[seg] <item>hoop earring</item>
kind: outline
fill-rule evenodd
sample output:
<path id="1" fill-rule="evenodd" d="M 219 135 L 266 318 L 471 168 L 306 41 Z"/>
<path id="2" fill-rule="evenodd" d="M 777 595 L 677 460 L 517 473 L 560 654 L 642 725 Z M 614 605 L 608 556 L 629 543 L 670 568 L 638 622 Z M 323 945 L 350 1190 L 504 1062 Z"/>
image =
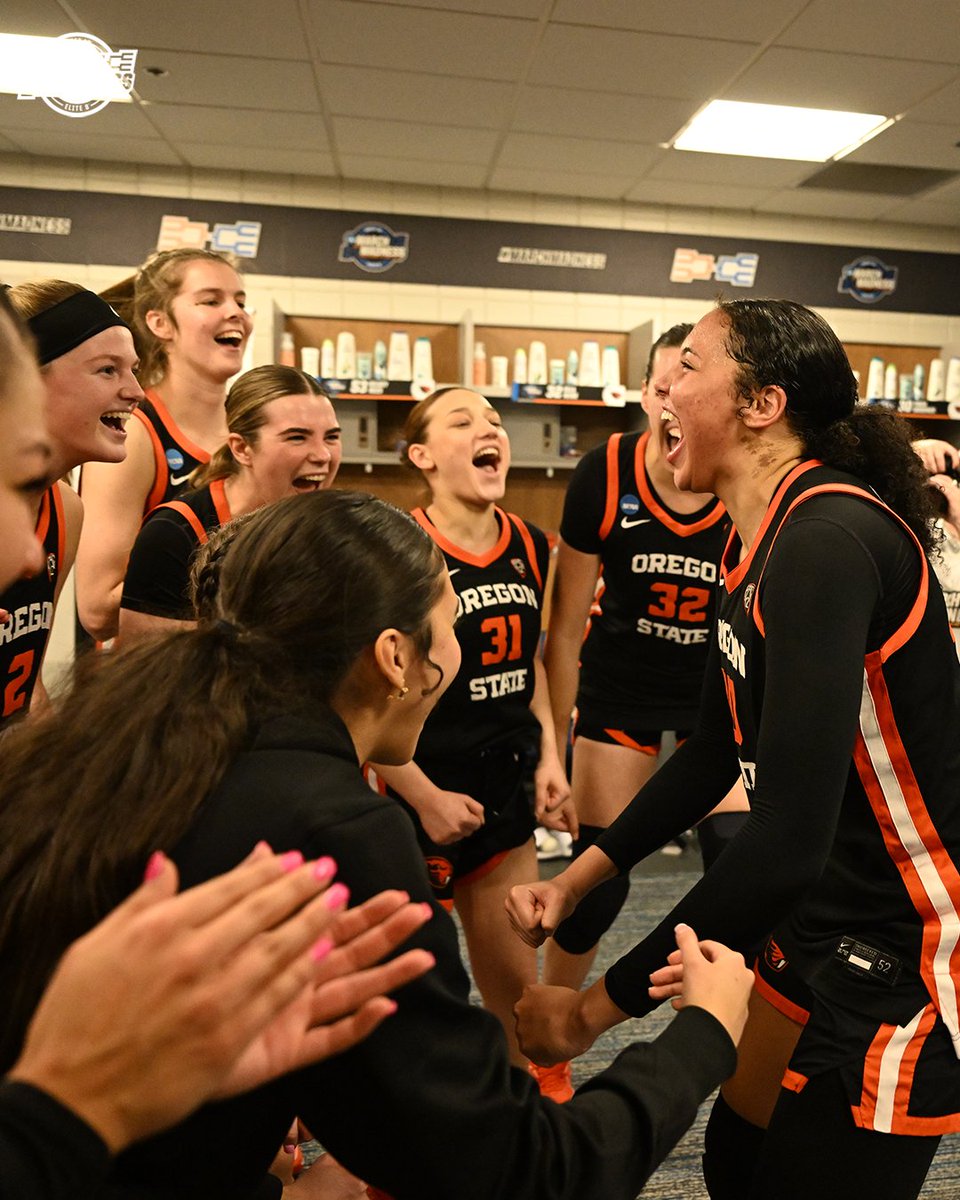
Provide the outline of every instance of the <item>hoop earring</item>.
<path id="1" fill-rule="evenodd" d="M 387 697 L 388 700 L 403 700 L 409 691 L 409 687 L 403 683 L 399 689 L 396 695 L 390 693 Z"/>

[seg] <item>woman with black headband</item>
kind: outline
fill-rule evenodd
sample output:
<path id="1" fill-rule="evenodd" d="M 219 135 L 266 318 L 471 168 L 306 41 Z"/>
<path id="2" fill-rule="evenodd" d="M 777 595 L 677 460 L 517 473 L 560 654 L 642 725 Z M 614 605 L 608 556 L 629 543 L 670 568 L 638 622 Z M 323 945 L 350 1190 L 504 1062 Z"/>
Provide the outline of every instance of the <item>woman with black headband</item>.
<path id="1" fill-rule="evenodd" d="M 28 323 L 36 344 L 45 387 L 45 416 L 52 453 L 49 466 L 50 485 L 38 499 L 36 532 L 44 546 L 44 562 L 38 573 L 15 584 L 0 596 L 0 607 L 10 615 L 0 631 L 0 724 L 25 714 L 40 683 L 40 672 L 58 598 L 74 559 L 82 522 L 82 505 L 76 493 L 62 480 L 73 468 L 90 461 L 118 463 L 126 457 L 126 424 L 143 395 L 134 373 L 138 360 L 130 330 L 110 306 L 93 293 L 67 281 L 51 280 L 15 286 L 7 292 L 12 305 Z"/>

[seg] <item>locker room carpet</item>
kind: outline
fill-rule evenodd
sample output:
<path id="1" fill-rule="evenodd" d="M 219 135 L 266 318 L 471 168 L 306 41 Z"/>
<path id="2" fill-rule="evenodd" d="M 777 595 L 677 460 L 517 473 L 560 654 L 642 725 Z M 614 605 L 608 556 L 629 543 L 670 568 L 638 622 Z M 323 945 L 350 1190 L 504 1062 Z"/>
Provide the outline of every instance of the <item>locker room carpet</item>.
<path id="1" fill-rule="evenodd" d="M 596 971 L 601 972 L 652 928 L 691 885 L 700 872 L 700 858 L 695 848 L 688 848 L 681 857 L 654 855 L 634 869 L 629 899 L 614 928 L 604 941 L 596 963 Z M 648 1183 L 643 1192 L 644 1200 L 708 1200 L 702 1181 L 700 1167 L 703 1128 L 709 1109 L 709 1102 L 703 1106 L 692 1128 Z M 588 1053 L 574 1063 L 573 1079 L 575 1086 L 607 1065 L 628 1042 L 637 1038 L 653 1038 L 671 1018 L 671 1010 L 665 1005 L 640 1022 L 630 1022 L 605 1034 Z M 956 1200 L 960 1193 L 960 1134 L 943 1139 L 921 1195 L 921 1200 Z M 562 868 L 562 863 L 543 863 L 540 870 L 545 877 Z"/>

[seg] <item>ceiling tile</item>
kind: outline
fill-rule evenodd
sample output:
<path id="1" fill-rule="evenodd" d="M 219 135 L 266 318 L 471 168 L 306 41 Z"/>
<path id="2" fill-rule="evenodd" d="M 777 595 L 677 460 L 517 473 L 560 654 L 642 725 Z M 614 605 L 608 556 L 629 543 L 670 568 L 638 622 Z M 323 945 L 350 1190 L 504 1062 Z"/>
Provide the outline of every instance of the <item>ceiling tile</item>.
<path id="1" fill-rule="evenodd" d="M 521 17 L 538 20 L 545 8 L 549 8 L 549 0 L 416 0 L 416 7 L 457 12 L 491 15 Z M 409 6 L 409 0 L 374 0 L 375 3 L 404 7 Z"/>
<path id="2" fill-rule="evenodd" d="M 756 47 L 743 42 L 715 41 L 698 38 L 589 29 L 567 25 L 551 25 L 546 31 L 533 60 L 528 77 L 530 83 L 588 90 L 700 100 L 711 96 L 750 60 Z"/>
<path id="3" fill-rule="evenodd" d="M 138 73 L 137 91 L 145 100 L 160 103 L 189 104 L 208 104 L 215 107 L 234 106 L 245 107 L 254 98 L 261 109 L 307 112 L 318 111 L 318 100 L 311 67 L 306 63 L 211 54 L 168 51 L 162 54 L 162 65 L 170 72 L 160 79 Z"/>
<path id="4" fill-rule="evenodd" d="M 182 165 L 181 161 L 164 142 L 136 138 L 112 137 L 86 133 L 75 128 L 77 122 L 73 121 L 72 129 L 62 132 L 23 130 L 13 135 L 17 145 L 30 154 L 139 163 Z"/>
<path id="5" fill-rule="evenodd" d="M 960 125 L 960 79 L 957 79 L 911 107 L 907 115 L 910 120 L 917 120 L 930 123 L 943 123 L 955 126 Z"/>
<path id="6" fill-rule="evenodd" d="M 512 128 L 521 131 L 556 133 L 559 129 L 569 136 L 630 141 L 654 144 L 671 139 L 694 113 L 696 107 L 689 102 L 646 96 L 627 96 L 601 92 L 574 91 L 553 87 L 525 87 L 520 94 Z"/>
<path id="7" fill-rule="evenodd" d="M 901 223 L 942 226 L 960 230 L 960 200 L 953 203 L 939 203 L 929 198 L 896 205 L 883 215 L 886 220 Z"/>
<path id="8" fill-rule="evenodd" d="M 373 117 L 410 121 L 434 121 L 440 113 L 446 123 L 476 128 L 500 128 L 508 116 L 514 91 L 513 86 L 507 83 L 410 72 L 385 70 L 377 73 L 375 86 L 371 86 L 370 72 L 364 68 L 322 65 L 318 71 L 319 83 L 326 107 L 332 114 Z"/>
<path id="9" fill-rule="evenodd" d="M 154 139 L 160 136 L 147 119 L 142 108 L 134 103 L 112 103 L 98 113 L 82 118 L 69 118 L 53 111 L 41 100 L 19 100 L 15 96 L 3 94 L 0 98 L 0 132 L 22 129 L 47 130 L 51 132 L 68 132 L 73 131 L 97 135 L 139 137 Z"/>
<path id="10" fill-rule="evenodd" d="M 867 163 L 934 168 L 960 171 L 960 149 L 956 145 L 959 131 L 955 127 L 904 120 L 891 127 L 849 155 L 846 161 Z"/>
<path id="11" fill-rule="evenodd" d="M 468 77 L 510 80 L 518 77 L 539 29 L 536 22 L 499 16 L 493 17 L 380 4 L 359 3 L 354 0 L 307 0 L 321 62 L 394 68 L 399 64 L 420 64 L 434 73 L 449 74 L 451 70 Z"/>
<path id="12" fill-rule="evenodd" d="M 891 116 L 902 112 L 934 88 L 946 83 L 955 73 L 945 65 L 931 65 L 921 68 L 915 63 L 846 54 L 779 48 L 773 48 L 766 51 L 724 94 L 724 99 L 860 111 Z"/>
<path id="13" fill-rule="evenodd" d="M 606 174 L 577 174 L 566 171 L 544 171 L 518 167 L 499 166 L 494 172 L 490 184 L 493 188 L 512 191 L 557 195 L 612 199 L 619 199 L 635 181 L 635 177 Z"/>
<path id="14" fill-rule="evenodd" d="M 225 108 L 179 105 L 150 105 L 148 112 L 151 120 L 169 140 L 189 142 L 197 146 L 204 144 L 223 145 L 235 142 L 239 149 L 251 146 L 291 149 L 301 148 L 310 152 L 328 150 L 329 144 L 322 116 L 318 113 L 269 112 L 248 108 Z"/>
<path id="15" fill-rule="evenodd" d="M 2 12 L 2 25 L 4 33 L 39 36 L 56 36 L 76 30 L 76 25 L 64 12 L 57 0 L 4 0 Z"/>
<path id="16" fill-rule="evenodd" d="M 956 0 L 923 0 L 909 11 L 901 0 L 813 0 L 778 39 L 778 44 L 859 55 L 875 55 L 898 59 L 908 59 L 960 64 L 960 39 L 957 35 L 958 15 Z M 923 19 L 912 19 L 917 12 L 921 7 Z"/>
<path id="17" fill-rule="evenodd" d="M 338 151 L 342 154 L 400 158 L 408 157 L 423 162 L 442 162 L 487 164 L 498 141 L 496 132 L 417 123 L 378 121 L 360 118 L 336 117 L 333 122 Z"/>
<path id="18" fill-rule="evenodd" d="M 855 194 L 817 189 L 809 190 L 785 190 L 774 193 L 757 205 L 758 210 L 796 215 L 875 220 L 891 207 L 890 197 L 859 193 Z"/>
<path id="19" fill-rule="evenodd" d="M 417 162 L 411 159 L 342 154 L 341 159 L 342 169 L 349 178 L 361 180 L 365 179 L 439 186 L 478 188 L 483 185 L 486 170 L 483 166 L 458 163 Z"/>
<path id="20" fill-rule="evenodd" d="M 299 150 L 288 147 L 278 147 L 271 149 L 262 146 L 246 147 L 235 145 L 211 145 L 185 142 L 178 144 L 178 149 L 192 166 L 221 169 L 313 175 L 335 175 L 335 165 L 331 156 L 311 150 Z"/>
<path id="21" fill-rule="evenodd" d="M 645 0 L 641 5 L 634 0 L 590 0 L 588 5 L 581 0 L 557 0 L 551 18 L 553 22 L 651 32 L 674 33 L 693 29 L 698 37 L 763 42 L 773 36 L 802 9 L 809 0 L 712 0 L 708 6 L 701 0 Z"/>
<path id="22" fill-rule="evenodd" d="M 762 200 L 771 194 L 771 188 L 757 188 L 646 178 L 640 182 L 627 193 L 625 199 L 641 203 L 679 205 L 706 208 L 731 208 L 747 210 L 753 209 Z"/>
<path id="23" fill-rule="evenodd" d="M 612 172 L 617 175 L 635 177 L 647 169 L 661 152 L 657 147 L 631 144 L 523 133 L 513 133 L 506 137 L 496 166 L 550 171 L 568 169 L 575 174 Z"/>
<path id="24" fill-rule="evenodd" d="M 113 47 L 151 47 L 141 52 L 140 63 L 146 66 L 155 52 L 168 49 L 188 51 L 198 49 L 220 54 L 289 59 L 307 59 L 309 55 L 296 0 L 270 0 L 269 6 L 260 0 L 164 0 L 157 4 L 119 2 L 115 0 L 72 0 L 73 7 L 86 26 Z"/>
<path id="25" fill-rule="evenodd" d="M 792 185 L 807 177 L 815 168 L 815 164 L 786 160 L 674 150 L 661 152 L 660 158 L 648 174 L 651 179 L 670 180 L 765 188 Z"/>

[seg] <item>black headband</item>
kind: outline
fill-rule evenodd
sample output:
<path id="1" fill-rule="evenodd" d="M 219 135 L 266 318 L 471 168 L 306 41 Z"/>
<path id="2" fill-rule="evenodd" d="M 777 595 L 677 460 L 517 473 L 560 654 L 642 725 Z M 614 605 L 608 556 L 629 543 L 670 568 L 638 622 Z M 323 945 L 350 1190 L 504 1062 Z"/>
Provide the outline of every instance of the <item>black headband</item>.
<path id="1" fill-rule="evenodd" d="M 84 289 L 28 319 L 28 325 L 36 340 L 39 364 L 43 366 L 67 353 L 102 331 L 115 326 L 129 328 L 109 304 L 90 291 Z"/>

